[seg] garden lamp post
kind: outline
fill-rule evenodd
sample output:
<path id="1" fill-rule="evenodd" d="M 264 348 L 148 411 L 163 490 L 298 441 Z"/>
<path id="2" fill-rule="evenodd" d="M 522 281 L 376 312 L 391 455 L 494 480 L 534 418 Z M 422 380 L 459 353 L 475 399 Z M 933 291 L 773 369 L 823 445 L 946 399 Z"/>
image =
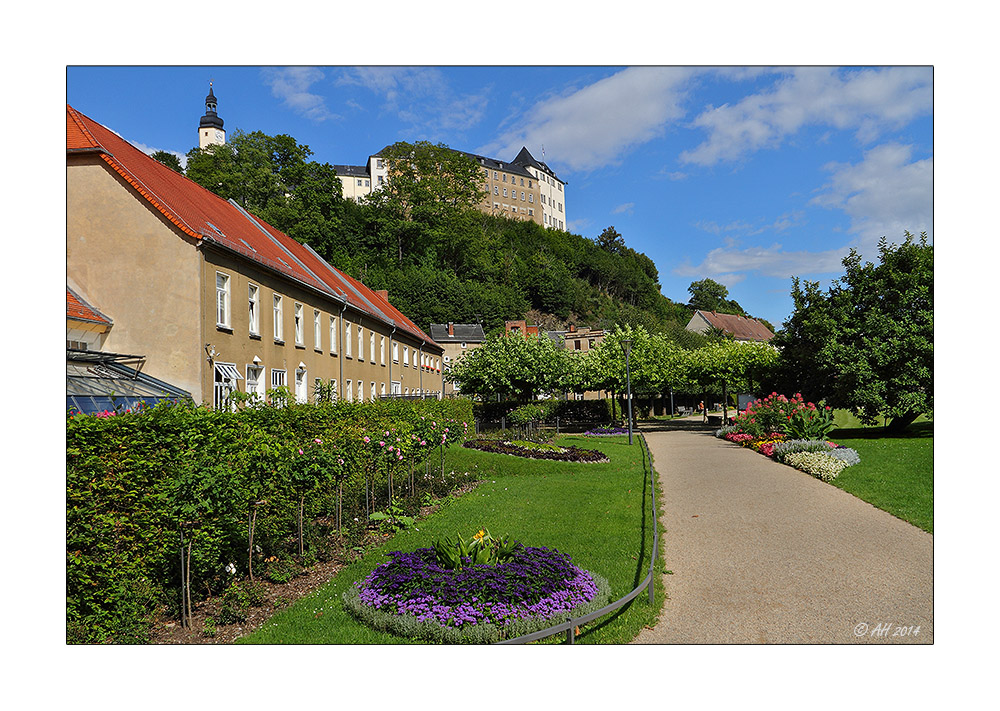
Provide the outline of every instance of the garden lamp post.
<path id="1" fill-rule="evenodd" d="M 630 354 L 632 343 L 632 339 L 623 339 L 621 343 L 626 359 L 627 392 L 628 410 L 628 429 L 629 445 L 633 444 L 632 429 L 632 398 L 630 384 Z"/>

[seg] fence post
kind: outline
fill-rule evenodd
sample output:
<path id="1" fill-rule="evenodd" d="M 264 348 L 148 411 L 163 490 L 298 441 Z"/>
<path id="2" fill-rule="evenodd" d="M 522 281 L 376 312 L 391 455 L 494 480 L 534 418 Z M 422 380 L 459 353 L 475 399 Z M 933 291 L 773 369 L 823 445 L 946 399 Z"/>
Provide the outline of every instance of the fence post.
<path id="1" fill-rule="evenodd" d="M 572 617 L 567 617 L 566 619 L 568 623 L 570 623 L 569 627 L 567 631 L 567 644 L 575 644 L 575 637 L 574 628 L 572 624 Z"/>

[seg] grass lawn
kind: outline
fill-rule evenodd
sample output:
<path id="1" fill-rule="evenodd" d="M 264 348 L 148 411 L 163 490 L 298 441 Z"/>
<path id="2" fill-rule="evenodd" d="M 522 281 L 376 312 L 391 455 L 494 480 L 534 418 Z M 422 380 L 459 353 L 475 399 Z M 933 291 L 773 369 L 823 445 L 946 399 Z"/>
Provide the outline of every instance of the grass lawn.
<path id="1" fill-rule="evenodd" d="M 917 420 L 903 436 L 888 437 L 880 427 L 868 428 L 856 426 L 842 427 L 832 432 L 830 440 L 857 450 L 862 461 L 858 464 L 847 468 L 831 483 L 843 490 L 924 530 L 933 533 L 933 422 Z M 846 424 L 856 425 L 861 423 L 841 418 Z"/>
<path id="2" fill-rule="evenodd" d="M 340 595 L 384 560 L 388 551 L 429 547 L 434 539 L 459 533 L 467 537 L 480 528 L 487 527 L 495 538 L 509 534 L 526 545 L 551 547 L 570 555 L 576 565 L 604 576 L 609 581 L 615 600 L 627 594 L 645 578 L 654 544 L 650 513 L 648 464 L 638 441 L 629 448 L 626 437 L 601 437 L 565 436 L 556 439 L 556 444 L 604 451 L 612 461 L 604 464 L 584 464 L 533 460 L 460 448 L 449 449 L 445 466 L 456 471 L 469 471 L 483 483 L 473 491 L 448 503 L 439 511 L 417 524 L 418 530 L 402 531 L 378 549 L 341 570 L 329 584 L 274 616 L 257 631 L 238 641 L 243 643 L 332 644 L 410 644 L 410 640 L 368 629 L 343 609 Z M 664 594 L 660 575 L 654 575 L 657 605 L 651 607 L 644 593 L 621 609 L 585 627 L 575 641 L 579 643 L 623 643 L 631 641 L 644 626 L 655 623 Z M 657 569 L 662 573 L 662 560 L 657 560 Z M 565 640 L 561 635 L 551 641 Z"/>

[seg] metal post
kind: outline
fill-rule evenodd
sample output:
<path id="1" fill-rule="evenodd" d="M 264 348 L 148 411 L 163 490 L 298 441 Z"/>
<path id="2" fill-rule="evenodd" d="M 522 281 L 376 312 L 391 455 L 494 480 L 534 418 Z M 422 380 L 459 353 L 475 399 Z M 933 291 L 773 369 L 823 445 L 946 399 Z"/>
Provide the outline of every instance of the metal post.
<path id="1" fill-rule="evenodd" d="M 627 387 L 628 413 L 628 429 L 629 445 L 633 445 L 632 422 L 632 396 L 630 386 L 630 353 L 632 342 L 630 339 L 624 339 L 621 343 L 625 353 L 626 361 Z"/>

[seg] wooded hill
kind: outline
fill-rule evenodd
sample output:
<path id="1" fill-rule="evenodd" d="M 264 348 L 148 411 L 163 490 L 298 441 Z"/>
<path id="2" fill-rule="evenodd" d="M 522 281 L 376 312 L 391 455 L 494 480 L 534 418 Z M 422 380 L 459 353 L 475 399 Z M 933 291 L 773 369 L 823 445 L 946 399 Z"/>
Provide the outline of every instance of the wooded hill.
<path id="1" fill-rule="evenodd" d="M 646 327 L 647 331 L 671 333 L 682 345 L 697 346 L 704 339 L 684 331 L 693 309 L 662 296 L 656 267 L 649 257 L 627 246 L 623 237 L 610 226 L 595 240 L 565 231 L 547 229 L 532 222 L 485 214 L 474 207 L 482 197 L 478 183 L 479 167 L 465 155 L 426 143 L 393 145 L 380 154 L 396 171 L 388 184 L 362 205 L 341 197 L 341 185 L 332 166 L 309 161 L 310 149 L 286 135 L 272 136 L 236 131 L 226 145 L 190 151 L 186 176 L 226 198 L 231 198 L 295 239 L 307 243 L 332 264 L 374 289 L 387 289 L 392 303 L 426 331 L 432 322 L 482 322 L 488 333 L 503 327 L 504 321 L 525 318 L 552 329 L 574 324 L 609 328 L 616 324 Z"/>

